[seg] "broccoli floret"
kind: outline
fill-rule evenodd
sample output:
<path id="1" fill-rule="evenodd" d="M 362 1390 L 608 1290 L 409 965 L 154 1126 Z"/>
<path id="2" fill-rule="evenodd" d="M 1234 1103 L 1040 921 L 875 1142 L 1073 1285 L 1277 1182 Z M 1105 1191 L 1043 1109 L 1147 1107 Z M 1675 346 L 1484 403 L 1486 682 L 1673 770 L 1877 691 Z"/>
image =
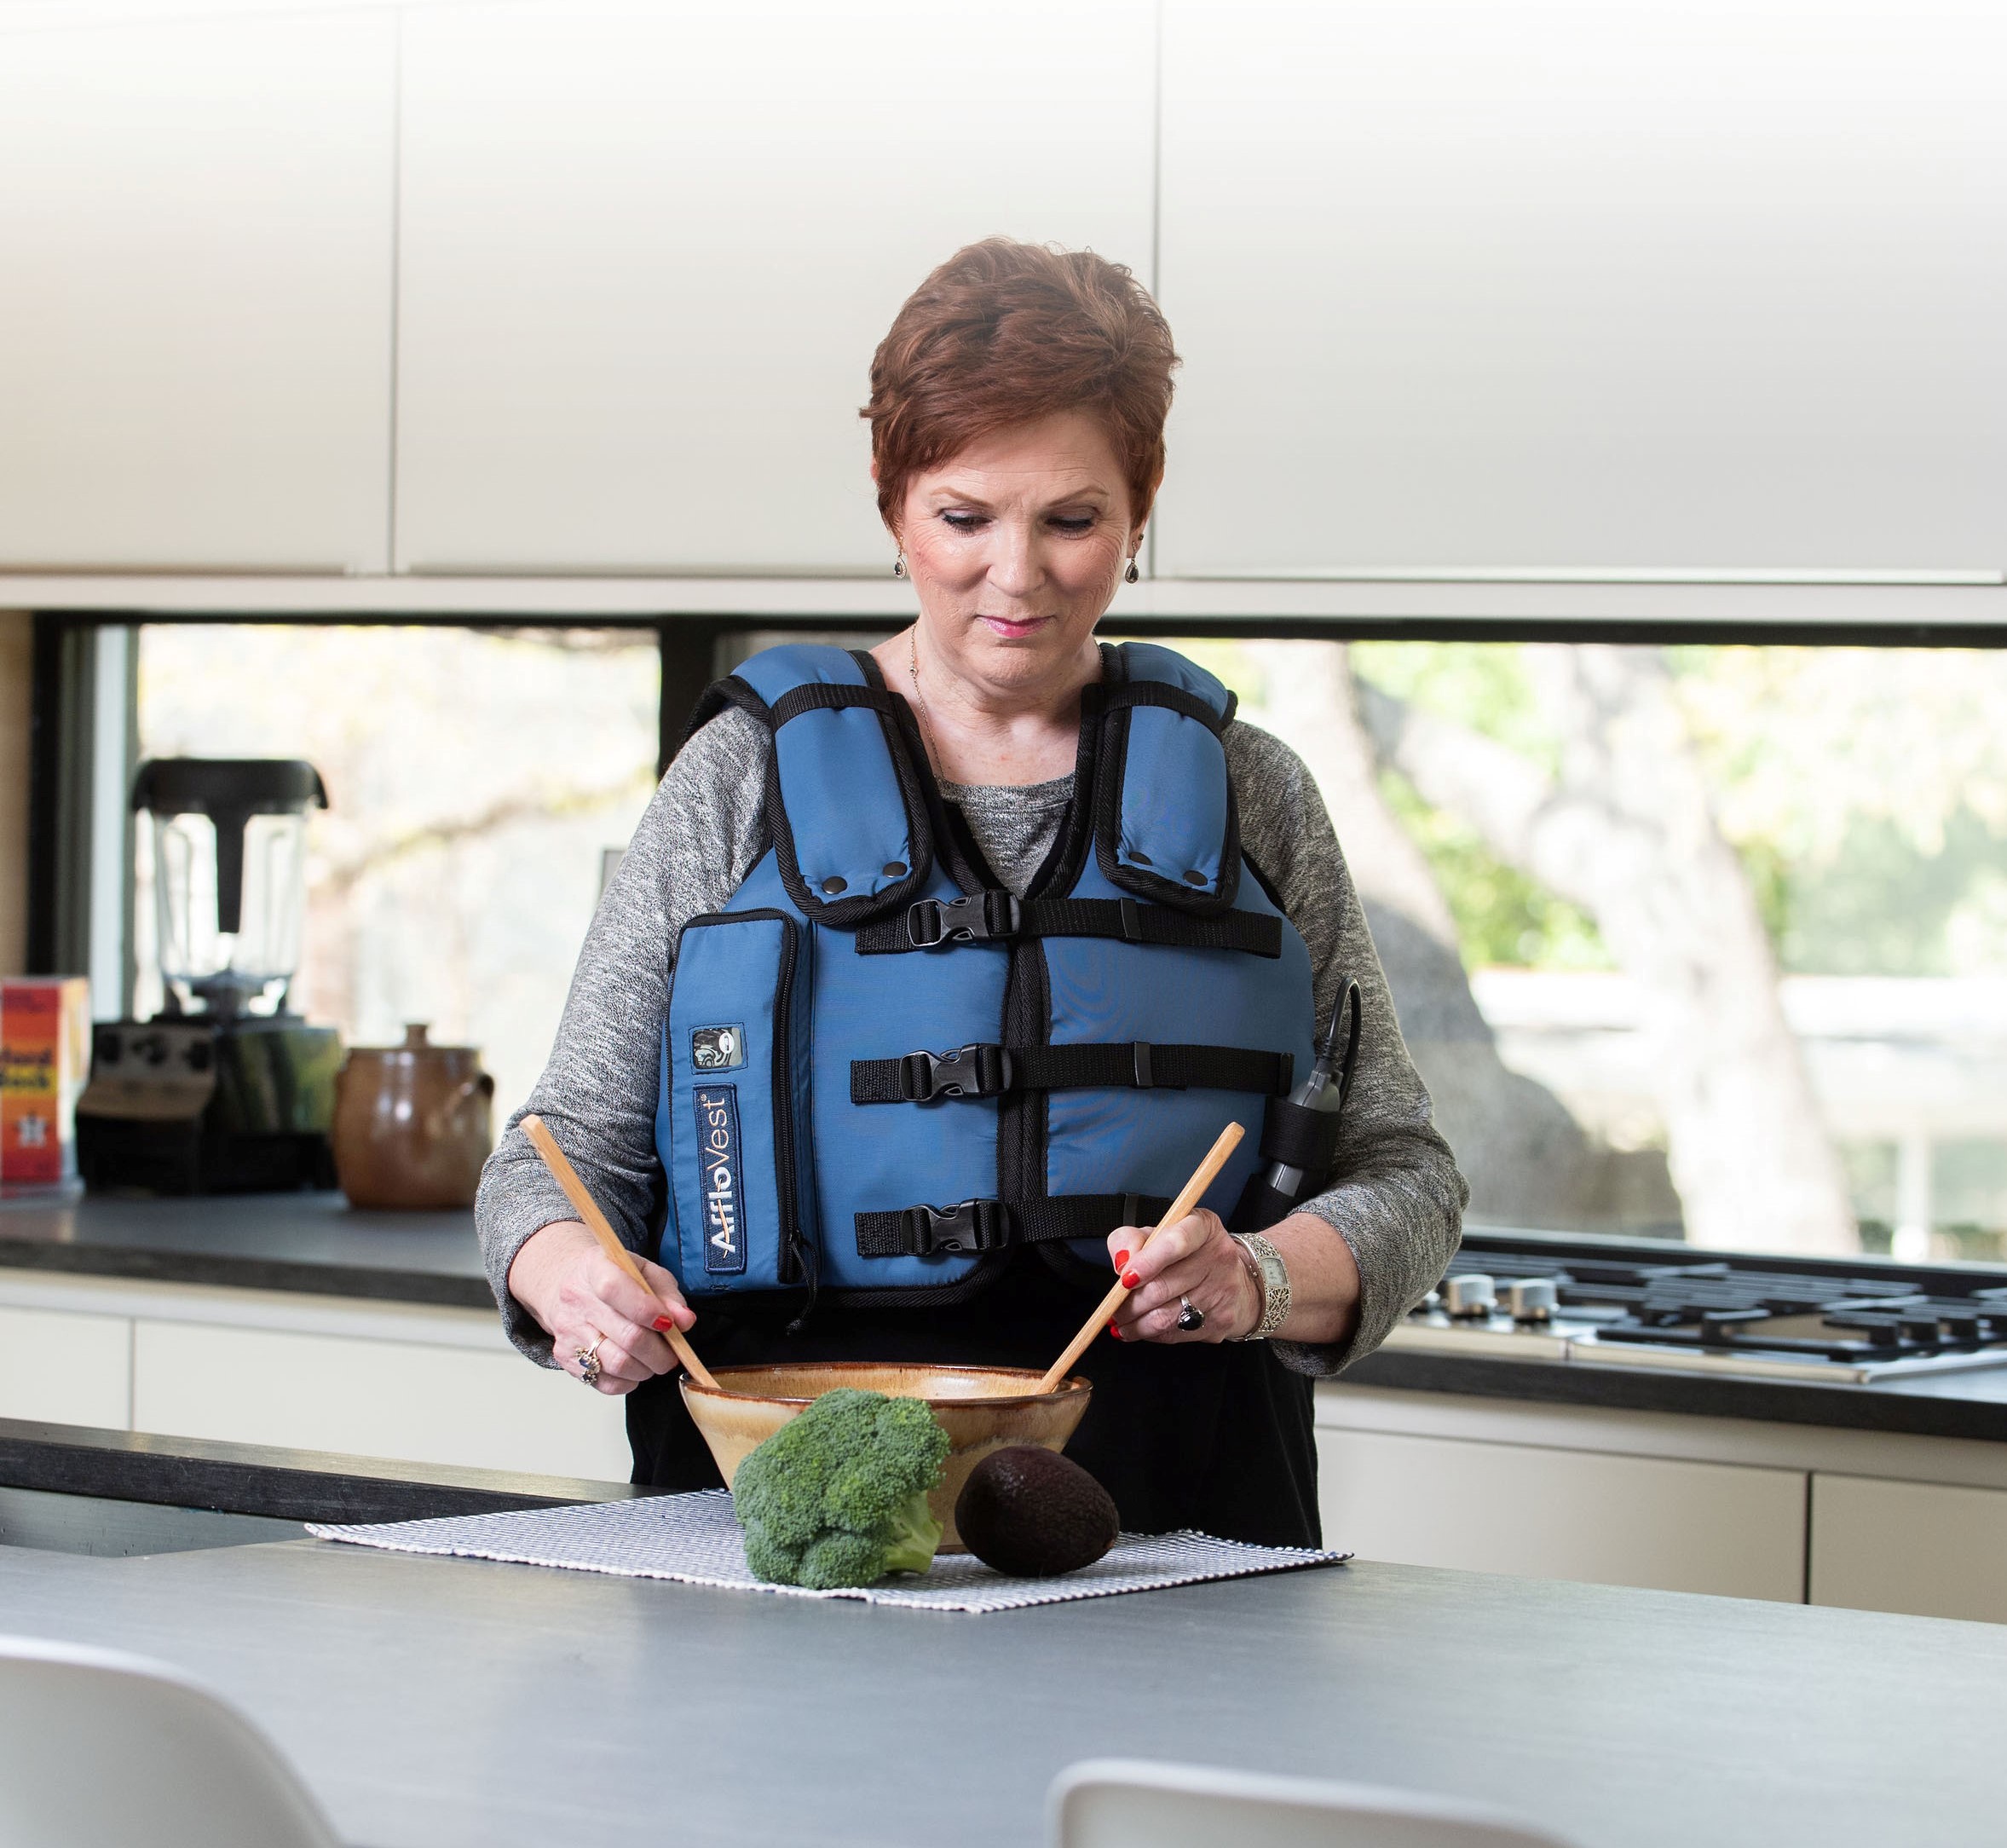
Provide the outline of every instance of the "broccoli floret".
<path id="1" fill-rule="evenodd" d="M 748 1565 L 763 1581 L 827 1589 L 868 1584 L 891 1572 L 925 1573 L 931 1564 L 943 1530 L 926 1505 L 949 1447 L 949 1440 L 923 1401 L 847 1388 L 825 1393 L 746 1458 L 731 1483 L 735 1510 L 743 1527 Z"/>

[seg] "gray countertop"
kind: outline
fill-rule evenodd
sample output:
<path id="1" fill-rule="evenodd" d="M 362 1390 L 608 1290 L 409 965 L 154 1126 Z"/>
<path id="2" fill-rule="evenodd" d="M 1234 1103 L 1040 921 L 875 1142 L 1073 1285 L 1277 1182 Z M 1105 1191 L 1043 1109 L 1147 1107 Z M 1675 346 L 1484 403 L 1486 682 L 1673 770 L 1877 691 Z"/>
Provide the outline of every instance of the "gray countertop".
<path id="1" fill-rule="evenodd" d="M 491 1309 L 470 1212 L 387 1213 L 354 1211 L 337 1192 L 127 1200 L 94 1196 L 0 1201 L 0 1266 Z M 1382 1350 L 1347 1372 L 1348 1381 L 1400 1389 L 2007 1441 L 2007 1369 L 1941 1374 L 1865 1385 L 1810 1383 L 1570 1364 L 1543 1364 Z"/>
<path id="2" fill-rule="evenodd" d="M 1359 1360 L 1342 1376 L 1350 1383 L 1393 1389 L 1709 1418 L 1749 1418 L 1776 1423 L 2007 1442 L 2007 1367 L 1918 1375 L 1864 1384 L 1776 1380 L 1670 1370 L 1600 1366 L 1578 1362 L 1534 1362 L 1383 1349 Z"/>
<path id="3" fill-rule="evenodd" d="M 165 1199 L 107 1198 L 94 1195 L 15 1198 L 0 1202 L 0 1266 L 207 1285 L 290 1291 L 492 1308 L 470 1212 L 364 1212 L 351 1209 L 338 1191 Z"/>
<path id="4" fill-rule="evenodd" d="M 1372 1782 L 1494 1801 L 1590 1848 L 1987 1845 L 2001 1839 L 1996 1732 L 2007 1705 L 2007 1627 L 1364 1564 L 974 1618 L 730 1592 L 467 1561 L 393 1556 L 312 1541 L 116 1560 L 0 1549 L 0 1604 L 10 1631 L 137 1650 L 192 1671 L 252 1713 L 299 1766 L 348 1840 L 372 1845 L 671 1842 L 751 1848 L 1035 1848 L 1047 1786 L 1064 1765 L 1095 1755 L 1159 1758 Z"/>

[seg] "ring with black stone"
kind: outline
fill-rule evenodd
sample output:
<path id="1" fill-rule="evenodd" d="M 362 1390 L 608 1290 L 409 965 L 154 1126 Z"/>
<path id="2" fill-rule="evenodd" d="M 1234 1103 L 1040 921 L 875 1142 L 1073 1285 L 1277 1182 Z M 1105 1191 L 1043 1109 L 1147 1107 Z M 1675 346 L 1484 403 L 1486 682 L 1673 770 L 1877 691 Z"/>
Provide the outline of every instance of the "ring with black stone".
<path id="1" fill-rule="evenodd" d="M 1181 1296 L 1179 1300 L 1180 1307 L 1175 1326 L 1183 1331 L 1192 1332 L 1202 1329 L 1207 1319 L 1205 1312 L 1191 1302 L 1188 1296 Z"/>
<path id="2" fill-rule="evenodd" d="M 596 1387 L 602 1375 L 603 1366 L 597 1350 L 606 1337 L 601 1335 L 587 1348 L 578 1350 L 574 1356 L 580 1363 L 581 1381 L 590 1387 Z"/>

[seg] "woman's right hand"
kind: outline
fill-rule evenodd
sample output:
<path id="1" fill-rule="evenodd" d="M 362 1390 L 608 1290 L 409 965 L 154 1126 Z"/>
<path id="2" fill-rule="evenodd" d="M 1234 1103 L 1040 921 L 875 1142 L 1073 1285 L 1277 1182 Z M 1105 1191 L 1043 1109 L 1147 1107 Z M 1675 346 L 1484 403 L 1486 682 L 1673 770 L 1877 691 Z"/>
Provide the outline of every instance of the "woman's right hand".
<path id="1" fill-rule="evenodd" d="M 643 1291 L 603 1251 L 590 1229 L 577 1221 L 562 1221 L 544 1226 L 519 1248 L 508 1270 L 509 1291 L 551 1337 L 558 1365 L 575 1377 L 585 1378 L 580 1354 L 597 1343 L 597 1390 L 611 1395 L 623 1395 L 651 1377 L 670 1372 L 679 1364 L 658 1328 L 665 1314 L 686 1331 L 695 1320 L 671 1273 L 648 1260 L 636 1260 L 654 1295 Z"/>

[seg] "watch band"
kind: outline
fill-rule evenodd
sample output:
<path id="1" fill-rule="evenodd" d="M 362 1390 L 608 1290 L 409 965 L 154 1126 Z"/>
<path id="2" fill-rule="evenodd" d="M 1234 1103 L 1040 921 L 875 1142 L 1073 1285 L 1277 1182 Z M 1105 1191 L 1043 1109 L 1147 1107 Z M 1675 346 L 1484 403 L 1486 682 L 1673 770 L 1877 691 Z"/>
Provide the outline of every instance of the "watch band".
<path id="1" fill-rule="evenodd" d="M 1251 1259 L 1260 1294 L 1260 1310 L 1255 1327 L 1237 1339 L 1250 1341 L 1272 1338 L 1287 1319 L 1290 1305 L 1290 1285 L 1286 1264 L 1274 1245 L 1260 1233 L 1233 1234 L 1234 1240 Z"/>

